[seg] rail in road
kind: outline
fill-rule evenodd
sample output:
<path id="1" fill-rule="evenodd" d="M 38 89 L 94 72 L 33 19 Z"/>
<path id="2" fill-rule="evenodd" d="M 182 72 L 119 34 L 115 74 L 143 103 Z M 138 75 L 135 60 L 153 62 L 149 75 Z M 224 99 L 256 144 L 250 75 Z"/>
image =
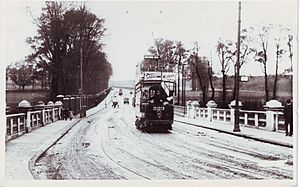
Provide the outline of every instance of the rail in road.
<path id="1" fill-rule="evenodd" d="M 132 115 L 132 107 L 128 105 L 124 105 L 119 108 L 104 110 L 99 115 L 95 115 L 86 120 L 84 125 L 78 125 L 73 129 L 51 148 L 45 155 L 46 157 L 40 159 L 37 167 L 41 169 L 46 166 L 53 172 L 49 177 L 54 177 L 50 179 L 175 179 L 234 179 L 238 178 L 251 179 L 292 179 L 292 166 L 286 161 L 292 157 L 292 150 L 287 148 L 250 141 L 228 135 L 221 135 L 216 132 L 175 122 L 173 130 L 168 133 L 144 133 L 134 128 L 134 115 Z M 264 166 L 269 163 L 272 167 Z"/>
<path id="2" fill-rule="evenodd" d="M 71 154 L 75 154 L 82 149 L 82 154 L 80 158 L 85 159 L 87 156 L 89 160 L 82 161 L 82 168 L 87 163 L 92 163 L 93 165 L 94 171 L 88 171 L 85 176 L 91 179 L 96 179 L 99 169 L 107 167 L 102 165 L 93 159 L 102 160 L 99 156 L 89 153 L 89 150 L 93 145 L 101 149 L 105 153 L 106 157 L 110 157 L 111 162 L 117 165 L 133 175 L 133 179 L 137 177 L 145 179 L 155 179 L 160 175 L 165 177 L 186 178 L 199 178 L 188 171 L 180 172 L 175 169 L 179 167 L 174 165 L 166 167 L 166 158 L 176 157 L 180 152 L 184 146 L 177 142 L 172 142 L 178 146 L 178 151 L 172 150 L 166 146 L 165 141 L 174 141 L 178 139 L 173 136 L 177 136 L 179 131 L 180 138 L 187 137 L 193 141 L 189 141 L 185 140 L 184 142 L 189 142 L 189 146 L 194 146 L 198 147 L 188 151 L 192 152 L 198 152 L 200 147 L 204 143 L 202 138 L 208 136 L 207 132 L 204 133 L 200 128 L 191 130 L 187 125 L 180 125 L 180 128 L 177 127 L 178 123 L 176 125 L 173 132 L 169 134 L 147 134 L 141 133 L 134 128 L 132 121 L 133 119 L 127 121 L 126 117 L 120 117 L 123 113 L 132 114 L 132 110 L 127 110 L 129 106 L 127 107 L 120 107 L 119 109 L 111 110 L 114 115 L 108 118 L 113 123 L 109 123 L 104 129 L 97 130 L 96 127 L 100 127 L 104 120 L 98 120 L 95 114 L 85 121 L 85 125 L 83 129 L 80 129 L 80 135 L 73 140 L 71 142 L 73 146 Z M 248 169 L 242 169 L 237 166 L 236 171 L 242 171 L 244 174 L 240 173 L 239 177 L 243 177 L 245 173 L 247 173 L 246 177 L 262 178 L 267 177 L 267 173 L 271 173 L 278 178 L 290 178 L 289 169 L 284 171 L 283 173 L 267 172 L 269 170 L 263 168 L 264 174 L 255 175 L 256 172 L 248 172 Z M 63 142 L 59 141 L 69 136 L 69 134 L 72 129 L 58 140 L 42 153 L 38 159 L 34 159 L 33 164 L 42 161 L 44 156 L 53 157 L 58 157 L 65 154 L 56 153 L 54 154 L 50 151 L 53 147 L 60 146 Z M 150 176 L 146 173 L 141 172 L 137 166 L 130 166 L 131 161 L 122 159 L 122 155 L 137 159 L 135 163 L 142 165 L 146 163 L 152 167 L 152 171 L 160 171 L 157 176 Z M 88 129 L 89 125 L 94 125 L 95 131 L 107 133 L 95 135 L 97 140 L 101 137 L 108 136 L 109 142 L 104 142 L 108 139 L 103 139 L 100 144 L 89 143 L 87 139 L 84 135 L 90 136 Z M 155 160 L 155 156 L 150 156 L 152 150 L 148 147 L 145 151 L 143 147 L 137 147 L 137 146 L 146 144 L 153 148 L 155 147 L 169 152 L 169 154 L 161 157 L 160 160 Z M 265 156 L 266 152 L 262 154 L 258 154 L 257 157 L 261 157 L 265 159 L 275 159 L 286 167 L 291 162 L 282 161 L 281 157 L 277 159 L 277 154 L 275 156 Z M 64 178 L 64 176 L 60 176 L 59 171 L 65 169 L 64 167 L 55 167 L 53 171 L 53 179 L 59 179 Z M 115 173 L 106 173 L 105 179 L 122 179 L 122 176 Z M 201 162 L 201 164 L 193 167 L 195 169 L 201 166 L 208 169 L 215 166 L 210 164 L 206 166 L 205 162 Z M 212 174 L 212 176 L 202 175 L 208 177 L 223 177 L 227 178 L 227 171 L 219 176 Z M 245 148 L 240 150 L 240 155 L 248 152 L 245 146 L 241 145 L 237 145 Z M 193 163 L 183 159 L 182 165 Z M 123 149 L 131 145 L 135 148 L 131 150 Z M 268 149 L 274 145 L 259 145 Z M 164 151 L 163 151 L 153 155 L 163 155 Z M 250 170 L 257 168 L 250 165 L 246 165 L 252 169 Z M 145 157 L 138 157 L 139 154 L 148 156 Z M 73 169 L 77 167 L 76 164 L 72 164 Z M 111 145 L 115 146 L 115 149 L 111 150 Z M 241 149 L 231 148 L 227 150 L 234 149 L 236 151 Z M 83 146 L 78 149 L 78 143 Z M 287 158 L 290 159 L 290 156 L 284 156 L 283 158 Z M 122 143 L 123 139 L 126 139 L 126 143 Z M 205 155 L 211 155 L 208 151 Z M 70 176 L 75 178 L 81 176 Z M 201 138 L 200 143 L 197 137 Z M 247 142 L 251 145 L 255 143 Z M 191 144 L 191 142 L 196 143 L 195 145 Z M 283 148 L 278 148 L 278 150 L 285 149 Z M 252 152 L 250 156 L 254 156 Z M 222 147 L 226 146 L 222 144 L 221 148 Z M 194 159 L 193 156 L 189 159 Z M 290 152 L 292 148 L 287 151 Z M 214 142 L 210 145 L 213 146 Z M 51 152 L 46 154 L 47 151 Z M 97 113 L 102 115 L 103 113 Z"/>
<path id="3" fill-rule="evenodd" d="M 279 123 L 283 125 L 285 121 L 279 121 L 279 118 L 274 116 L 283 115 L 280 113 L 273 113 L 269 110 L 268 113 L 269 118 L 267 118 L 267 112 L 257 111 L 250 111 L 253 115 L 256 122 L 254 123 L 247 122 L 246 119 L 253 122 L 253 118 L 249 118 L 239 117 L 243 120 L 240 123 L 241 132 L 232 132 L 234 115 L 230 114 L 232 110 L 203 108 L 199 109 L 191 109 L 195 111 L 188 111 L 187 107 L 177 106 L 174 109 L 174 113 L 179 116 L 174 120 L 186 124 L 213 130 L 255 140 L 263 142 L 282 146 L 290 148 L 293 148 L 293 137 L 283 135 L 286 134 L 281 125 L 281 129 L 277 128 Z M 266 125 L 253 125 L 258 123 L 258 121 L 262 121 L 266 123 Z M 243 111 L 244 115 L 249 111 Z M 270 115 L 273 115 L 272 119 L 270 121 Z"/>

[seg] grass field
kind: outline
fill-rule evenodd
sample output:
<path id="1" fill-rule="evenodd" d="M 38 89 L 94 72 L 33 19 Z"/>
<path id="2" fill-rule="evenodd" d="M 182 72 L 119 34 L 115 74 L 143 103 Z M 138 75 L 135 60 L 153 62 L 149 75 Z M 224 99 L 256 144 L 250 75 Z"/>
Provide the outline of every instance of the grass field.
<path id="1" fill-rule="evenodd" d="M 240 82 L 240 90 L 239 92 L 240 100 L 244 105 L 244 109 L 262 110 L 266 102 L 265 97 L 264 77 L 260 76 L 258 77 L 249 77 L 249 82 Z M 286 100 L 292 98 L 291 80 L 291 76 L 286 76 L 280 75 L 278 78 L 277 88 L 276 99 L 284 104 Z M 215 88 L 215 97 L 214 101 L 221 106 L 222 102 L 222 78 L 215 78 L 213 84 Z M 226 102 L 224 107 L 228 107 L 228 105 L 233 99 L 234 101 L 233 94 L 233 89 L 234 77 L 228 77 L 226 84 L 227 89 L 226 96 Z M 193 101 L 202 101 L 202 91 L 192 91 L 190 89 L 186 91 L 186 101 L 190 100 Z M 269 98 L 272 99 L 273 94 L 274 76 L 269 76 L 268 82 L 269 90 Z M 207 97 L 209 101 L 211 97 L 211 91 L 209 91 Z M 175 96 L 175 104 L 177 101 L 177 96 Z M 180 99 L 182 94 L 180 92 Z"/>
<path id="2" fill-rule="evenodd" d="M 38 101 L 42 101 L 46 104 L 49 100 L 49 95 L 47 90 L 26 90 L 22 91 L 18 90 L 6 90 L 6 106 L 10 107 L 10 111 L 14 111 L 16 108 L 19 102 L 23 101 L 21 100 L 26 100 L 30 102 L 32 104 L 30 105 L 35 105 Z"/>

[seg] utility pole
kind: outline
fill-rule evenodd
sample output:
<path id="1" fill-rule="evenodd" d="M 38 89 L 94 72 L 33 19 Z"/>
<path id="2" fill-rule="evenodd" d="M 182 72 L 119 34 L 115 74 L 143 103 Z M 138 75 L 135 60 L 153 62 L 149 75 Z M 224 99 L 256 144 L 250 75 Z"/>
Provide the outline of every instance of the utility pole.
<path id="1" fill-rule="evenodd" d="M 235 84 L 236 89 L 235 90 L 235 107 L 234 114 L 235 118 L 234 123 L 234 127 L 233 132 L 240 132 L 239 121 L 239 80 L 240 62 L 240 37 L 241 13 L 241 1 L 239 1 L 238 12 L 238 28 L 237 45 L 237 58 L 235 71 L 236 75 Z"/>
<path id="2" fill-rule="evenodd" d="M 184 88 L 185 90 L 184 83 L 184 75 L 185 77 L 184 72 L 184 65 L 182 62 L 182 90 L 181 88 L 182 94 L 182 106 L 185 106 L 184 96 L 185 92 L 184 94 L 185 91 Z"/>
<path id="3" fill-rule="evenodd" d="M 83 75 L 82 70 L 83 72 L 82 68 L 83 70 L 82 64 L 83 64 L 82 49 L 82 44 L 81 42 L 83 41 L 80 41 L 80 91 L 79 89 L 80 99 L 79 103 L 80 110 L 79 108 L 80 114 L 80 118 L 84 117 L 84 115 L 82 109 L 82 102 L 83 86 Z"/>
<path id="4" fill-rule="evenodd" d="M 181 60 L 181 56 L 179 56 L 178 66 L 177 71 L 177 76 L 178 78 L 177 83 L 178 81 L 177 88 L 178 86 L 177 91 L 178 91 L 177 94 L 178 105 L 180 105 L 180 90 L 179 85 L 180 87 L 180 70 Z"/>

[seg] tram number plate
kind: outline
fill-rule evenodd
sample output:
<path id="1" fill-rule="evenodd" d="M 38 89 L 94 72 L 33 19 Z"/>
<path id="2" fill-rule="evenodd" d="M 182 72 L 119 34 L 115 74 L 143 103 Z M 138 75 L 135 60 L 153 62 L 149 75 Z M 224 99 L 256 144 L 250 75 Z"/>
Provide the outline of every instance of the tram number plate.
<path id="1" fill-rule="evenodd" d="M 163 106 L 154 106 L 153 109 L 153 111 L 164 111 L 165 109 L 165 107 Z"/>

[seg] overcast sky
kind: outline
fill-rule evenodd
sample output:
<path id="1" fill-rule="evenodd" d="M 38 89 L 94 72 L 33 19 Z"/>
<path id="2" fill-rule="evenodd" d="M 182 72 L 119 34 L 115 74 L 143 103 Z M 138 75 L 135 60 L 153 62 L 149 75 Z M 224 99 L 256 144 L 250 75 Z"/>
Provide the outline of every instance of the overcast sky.
<path id="1" fill-rule="evenodd" d="M 135 69 L 135 65 L 143 60 L 143 56 L 147 54 L 147 50 L 152 46 L 155 38 L 160 38 L 183 42 L 184 46 L 188 49 L 192 48 L 194 42 L 198 42 L 200 47 L 200 55 L 211 57 L 213 61 L 213 68 L 217 74 L 220 70 L 219 62 L 215 50 L 215 46 L 219 38 L 227 39 L 236 41 L 237 34 L 238 5 L 237 1 L 197 1 L 187 2 L 183 1 L 173 2 L 161 1 L 145 2 L 141 1 L 127 2 L 114 2 L 92 1 L 86 3 L 87 7 L 95 14 L 99 17 L 105 19 L 106 35 L 103 40 L 105 44 L 104 50 L 113 68 L 113 80 L 123 80 L 134 79 Z M 7 1 L 4 15 L 6 15 L 6 28 L 4 34 L 6 37 L 6 64 L 24 59 L 25 56 L 31 53 L 29 46 L 25 43 L 26 37 L 35 35 L 37 29 L 27 8 L 30 8 L 34 17 L 38 17 L 41 12 L 41 7 L 45 4 L 40 1 Z M 242 28 L 256 25 L 279 24 L 291 30 L 290 33 L 296 36 L 298 19 L 297 10 L 298 6 L 296 0 L 282 0 L 280 1 L 252 1 L 242 2 Z M 261 68 L 258 63 L 250 63 L 241 68 L 241 74 L 262 75 Z M 275 47 L 270 41 L 269 48 L 270 53 L 269 58 L 270 62 L 268 68 L 268 73 L 274 73 Z M 280 70 L 288 68 L 290 64 L 286 54 L 280 63 Z M 283 47 L 287 49 L 286 41 Z M 296 47 L 296 41 L 293 46 Z"/>

